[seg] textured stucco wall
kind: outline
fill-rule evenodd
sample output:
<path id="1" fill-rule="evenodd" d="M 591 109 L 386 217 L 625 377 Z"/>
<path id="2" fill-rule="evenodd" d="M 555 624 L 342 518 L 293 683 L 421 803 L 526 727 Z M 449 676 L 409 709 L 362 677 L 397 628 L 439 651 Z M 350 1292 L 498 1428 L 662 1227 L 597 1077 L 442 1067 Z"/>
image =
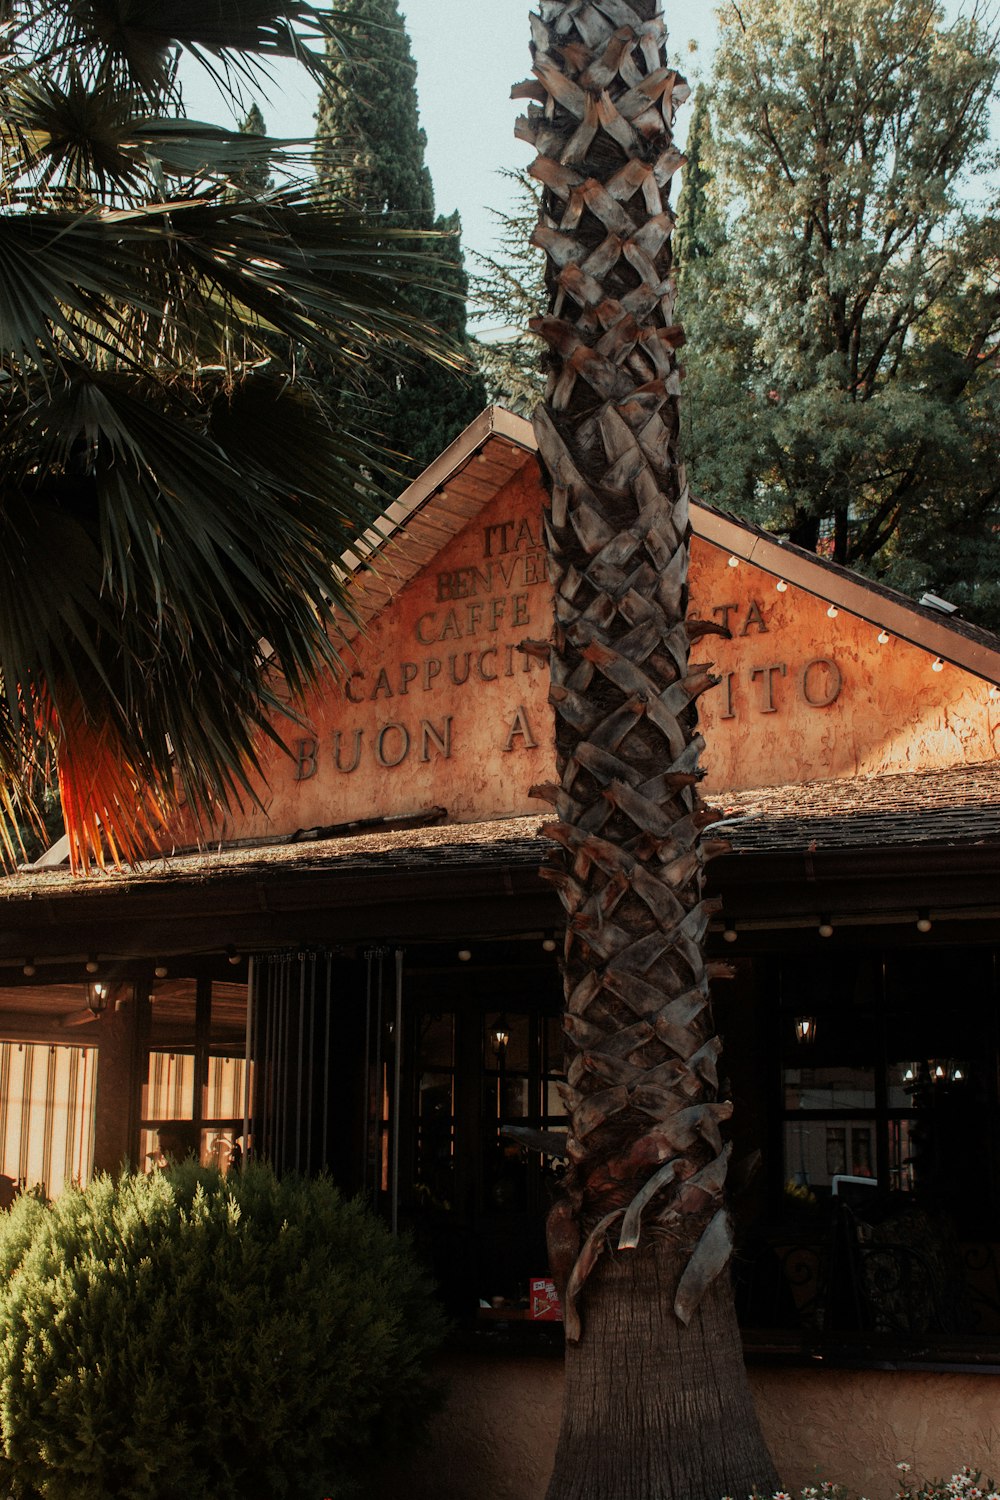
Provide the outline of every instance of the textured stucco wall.
<path id="1" fill-rule="evenodd" d="M 897 1461 L 911 1462 L 917 1475 L 946 1475 L 965 1462 L 1000 1476 L 1000 1384 L 995 1376 L 979 1375 L 756 1368 L 749 1372 L 758 1410 L 784 1483 L 793 1491 L 823 1478 L 836 1479 L 873 1500 L 888 1500 L 895 1492 Z M 430 1448 L 400 1470 L 387 1476 L 370 1500 L 543 1500 L 555 1445 L 561 1398 L 561 1367 L 557 1359 L 452 1358 L 443 1365 L 450 1390 L 446 1406 L 435 1422 Z"/>

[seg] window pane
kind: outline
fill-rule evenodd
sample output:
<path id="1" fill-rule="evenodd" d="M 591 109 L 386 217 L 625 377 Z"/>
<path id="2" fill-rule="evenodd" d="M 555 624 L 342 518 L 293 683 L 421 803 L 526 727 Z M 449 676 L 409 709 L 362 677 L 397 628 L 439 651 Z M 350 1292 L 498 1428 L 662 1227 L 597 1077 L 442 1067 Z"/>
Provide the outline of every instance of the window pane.
<path id="1" fill-rule="evenodd" d="M 193 1118 L 194 1078 L 194 1059 L 192 1054 L 157 1052 L 151 1051 L 148 1058 L 148 1069 L 142 1097 L 142 1119 L 147 1120 L 189 1120 Z"/>
<path id="2" fill-rule="evenodd" d="M 875 1109 L 875 1071 L 873 1067 L 830 1066 L 807 1068 L 785 1068 L 784 1075 L 785 1107 L 789 1109 L 812 1110 L 853 1109 Z"/>
<path id="3" fill-rule="evenodd" d="M 875 1121 L 811 1120 L 787 1121 L 784 1128 L 785 1182 L 806 1189 L 819 1189 L 823 1195 L 844 1191 L 843 1178 L 858 1178 L 862 1192 L 868 1184 L 876 1187 Z"/>
<path id="4" fill-rule="evenodd" d="M 203 1089 L 203 1118 L 207 1120 L 224 1120 L 241 1117 L 244 1112 L 246 1073 L 244 1058 L 231 1056 L 212 1056 L 208 1063 L 208 1080 Z M 252 1068 L 251 1064 L 251 1102 L 252 1098 Z"/>
<path id="5" fill-rule="evenodd" d="M 168 979 L 155 981 L 151 991 L 150 1040 L 154 1047 L 167 1052 L 193 1046 L 196 1022 L 196 982 L 192 979 Z"/>
<path id="6" fill-rule="evenodd" d="M 527 1071 L 530 1063 L 530 1041 L 533 1018 L 526 1014 L 509 1014 L 505 1012 L 494 1011 L 486 1013 L 484 1025 L 484 1054 L 485 1065 L 488 1070 L 497 1070 L 501 1063 L 508 1070 Z"/>
<path id="7" fill-rule="evenodd" d="M 454 1014 L 430 1015 L 426 1014 L 418 1016 L 417 1053 L 418 1066 L 449 1069 L 454 1067 Z"/>

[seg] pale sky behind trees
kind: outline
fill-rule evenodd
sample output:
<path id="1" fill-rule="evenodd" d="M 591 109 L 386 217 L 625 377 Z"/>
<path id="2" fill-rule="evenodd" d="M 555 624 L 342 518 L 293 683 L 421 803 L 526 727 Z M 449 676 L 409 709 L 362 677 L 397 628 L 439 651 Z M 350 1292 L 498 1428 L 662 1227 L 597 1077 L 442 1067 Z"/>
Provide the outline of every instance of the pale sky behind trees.
<path id="1" fill-rule="evenodd" d="M 530 76 L 529 15 L 533 0 L 400 0 L 415 57 L 421 123 L 427 135 L 426 161 L 432 175 L 437 213 L 460 211 L 468 269 L 475 270 L 471 252 L 492 253 L 497 249 L 495 223 L 489 209 L 511 209 L 514 189 L 500 172 L 527 167 L 533 152 L 513 135 L 514 124 L 525 103 L 510 101 L 510 86 Z M 692 84 L 709 72 L 717 32 L 715 0 L 664 0 L 671 56 Z M 310 138 L 314 132 L 317 91 L 303 71 L 291 64 L 275 68 L 273 86 L 259 100 L 270 135 Z M 187 67 L 184 74 L 187 109 L 192 117 L 229 124 L 215 90 L 199 70 Z M 971 7 L 975 0 L 943 0 L 947 18 Z M 678 141 L 682 146 L 693 107 L 689 104 L 678 113 Z"/>
<path id="2" fill-rule="evenodd" d="M 530 162 L 532 150 L 513 136 L 514 123 L 525 104 L 509 100 L 510 87 L 530 75 L 528 0 L 400 0 L 415 57 L 421 122 L 427 136 L 426 160 L 433 180 L 437 212 L 446 214 L 457 208 L 461 215 L 465 251 L 494 249 L 494 224 L 488 208 L 508 208 L 511 202 L 511 186 L 498 175 L 504 169 L 520 169 Z M 672 55 L 692 82 L 697 68 L 707 72 L 716 28 L 711 0 L 664 0 Z M 260 102 L 269 133 L 282 136 L 312 136 L 317 91 L 297 68 L 275 70 L 275 83 Z M 210 84 L 186 69 L 185 94 L 189 115 L 227 124 Z M 684 108 L 678 122 L 682 135 L 691 110 Z M 697 41 L 699 51 L 689 54 L 688 41 Z"/>

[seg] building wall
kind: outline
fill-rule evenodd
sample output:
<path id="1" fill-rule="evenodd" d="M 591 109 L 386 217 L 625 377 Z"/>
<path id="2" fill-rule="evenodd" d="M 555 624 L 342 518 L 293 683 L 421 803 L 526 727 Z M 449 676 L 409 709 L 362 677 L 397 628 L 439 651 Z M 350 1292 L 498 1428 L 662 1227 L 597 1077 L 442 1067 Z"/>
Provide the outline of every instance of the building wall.
<path id="1" fill-rule="evenodd" d="M 989 1475 L 1000 1474 L 1000 1409 L 997 1377 L 987 1375 L 753 1368 L 749 1374 L 760 1417 L 783 1483 L 793 1492 L 825 1478 L 838 1481 L 871 1500 L 888 1500 L 896 1492 L 898 1461 L 911 1463 L 915 1476 L 940 1477 L 968 1463 Z M 434 1424 L 430 1447 L 396 1472 L 386 1475 L 373 1500 L 544 1500 L 559 1425 L 562 1380 L 561 1364 L 553 1358 L 451 1357 L 442 1370 L 448 1381 L 448 1401 Z"/>
<path id="2" fill-rule="evenodd" d="M 533 471 L 522 470 L 458 531 L 345 649 L 344 674 L 308 699 L 301 726 L 278 725 L 290 743 L 290 757 L 265 746 L 261 804 L 220 828 L 220 837 L 272 837 L 305 828 L 336 825 L 375 815 L 397 817 L 442 807 L 448 822 L 471 822 L 545 810 L 530 788 L 555 777 L 554 728 L 545 660 L 518 648 L 526 639 L 544 643 L 552 631 L 552 599 L 547 577 L 541 514 L 543 495 Z M 1000 699 L 989 699 L 988 685 L 952 664 L 933 671 L 934 656 L 868 622 L 770 574 L 696 535 L 692 544 L 690 614 L 727 628 L 732 638 L 708 635 L 693 650 L 692 663 L 711 664 L 721 683 L 699 701 L 710 792 L 976 763 L 992 759 L 1000 748 Z M 181 828 L 180 843 L 194 836 Z"/>

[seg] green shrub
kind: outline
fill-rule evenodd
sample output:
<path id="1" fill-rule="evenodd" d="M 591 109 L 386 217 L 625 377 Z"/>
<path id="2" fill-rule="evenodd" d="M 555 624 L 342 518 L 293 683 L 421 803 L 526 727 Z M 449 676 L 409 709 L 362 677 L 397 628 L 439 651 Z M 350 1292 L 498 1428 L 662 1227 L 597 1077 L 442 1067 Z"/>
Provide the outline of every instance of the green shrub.
<path id="1" fill-rule="evenodd" d="M 434 1400 L 423 1363 L 442 1335 L 441 1319 L 410 1253 L 362 1205 L 343 1202 L 329 1181 L 281 1180 L 259 1166 L 230 1181 L 190 1165 L 147 1176 L 98 1177 L 84 1192 L 68 1191 L 49 1208 L 22 1202 L 0 1220 L 0 1266 L 9 1278 L 0 1295 L 0 1421 L 6 1458 L 0 1466 L 0 1494 L 62 1500 L 315 1500 L 346 1495 L 373 1452 L 390 1453 L 419 1432 Z"/>

